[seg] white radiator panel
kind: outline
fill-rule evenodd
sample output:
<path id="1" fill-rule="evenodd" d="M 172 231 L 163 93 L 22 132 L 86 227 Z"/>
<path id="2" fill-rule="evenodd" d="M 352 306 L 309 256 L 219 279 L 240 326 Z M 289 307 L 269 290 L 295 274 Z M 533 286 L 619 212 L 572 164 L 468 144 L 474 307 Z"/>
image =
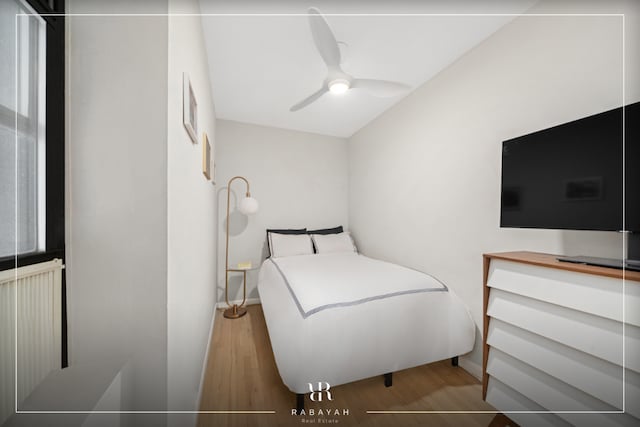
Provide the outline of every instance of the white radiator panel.
<path id="1" fill-rule="evenodd" d="M 590 315 L 580 311 L 572 310 L 499 290 L 495 288 L 491 290 L 487 312 L 492 317 L 535 333 L 618 365 L 622 365 L 622 351 L 623 347 L 622 324 L 606 318 Z M 636 358 L 626 358 L 627 368 L 640 372 L 640 361 Z M 634 337 L 627 335 L 626 346 L 640 346 L 639 342 L 633 342 Z M 627 329 L 633 327 L 627 324 Z"/>
<path id="2" fill-rule="evenodd" d="M 0 400 L 0 424 L 14 412 L 16 399 L 15 393 L 17 388 L 17 398 L 18 406 L 50 372 L 61 367 L 61 271 L 63 267 L 60 259 L 52 261 L 0 272 L 0 301 L 1 313 L 0 334 L 2 342 L 2 356 L 0 360 L 0 385 L 2 394 Z M 15 346 L 17 330 L 17 350 Z M 17 387 L 14 382 L 17 375 Z M 17 351 L 17 364 L 15 357 Z"/>
<path id="3" fill-rule="evenodd" d="M 622 305 L 622 296 L 623 284 L 622 280 L 602 276 L 574 272 L 550 268 L 543 268 L 523 263 L 494 259 L 491 264 L 487 283 L 489 287 L 500 289 L 550 303 L 557 304 L 570 308 L 621 322 L 623 314 Z M 640 327 L 640 297 L 640 286 L 627 284 L 624 289 L 625 293 L 625 322 Z"/>
<path id="4" fill-rule="evenodd" d="M 14 306 L 15 296 L 15 285 L 0 284 L 0 391 L 0 425 L 14 412 L 15 406 L 14 392 L 15 388 L 15 314 Z"/>
<path id="5" fill-rule="evenodd" d="M 571 385 L 617 408 L 622 408 L 623 390 L 622 367 L 582 352 L 495 319 L 490 324 L 487 342 L 491 346 L 507 354 Z"/>

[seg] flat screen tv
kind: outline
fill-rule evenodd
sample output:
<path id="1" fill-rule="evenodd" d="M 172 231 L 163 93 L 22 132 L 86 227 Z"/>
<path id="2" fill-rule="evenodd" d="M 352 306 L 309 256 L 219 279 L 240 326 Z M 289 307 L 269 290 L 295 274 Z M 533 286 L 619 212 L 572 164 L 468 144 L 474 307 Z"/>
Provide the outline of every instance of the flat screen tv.
<path id="1" fill-rule="evenodd" d="M 536 132 L 504 141 L 502 149 L 501 227 L 585 230 L 630 231 L 629 259 L 640 259 L 636 248 L 640 233 L 640 108 L 639 102 Z"/>

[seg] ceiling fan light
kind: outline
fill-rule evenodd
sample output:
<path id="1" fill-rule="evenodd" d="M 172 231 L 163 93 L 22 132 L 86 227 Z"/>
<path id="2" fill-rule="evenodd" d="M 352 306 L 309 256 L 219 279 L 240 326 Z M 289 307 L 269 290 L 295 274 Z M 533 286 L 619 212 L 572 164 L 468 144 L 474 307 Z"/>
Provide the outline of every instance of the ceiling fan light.
<path id="1" fill-rule="evenodd" d="M 342 94 L 346 92 L 349 88 L 350 86 L 348 81 L 344 79 L 337 79 L 332 81 L 331 81 L 328 86 L 331 93 L 336 94 Z"/>

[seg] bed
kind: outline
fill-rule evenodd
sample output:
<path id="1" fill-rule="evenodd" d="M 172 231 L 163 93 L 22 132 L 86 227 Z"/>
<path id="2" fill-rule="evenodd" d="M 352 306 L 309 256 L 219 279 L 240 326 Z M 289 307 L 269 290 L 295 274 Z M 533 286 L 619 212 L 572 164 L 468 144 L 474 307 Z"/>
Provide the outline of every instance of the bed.
<path id="1" fill-rule="evenodd" d="M 475 326 L 467 309 L 455 294 L 443 284 L 429 275 L 393 264 L 368 258 L 353 251 L 321 253 L 307 252 L 300 254 L 267 258 L 263 263 L 259 273 L 258 289 L 277 367 L 284 384 L 299 397 L 310 392 L 310 384 L 329 383 L 331 387 L 379 375 L 389 374 L 396 371 L 462 355 L 472 350 L 475 337 Z"/>

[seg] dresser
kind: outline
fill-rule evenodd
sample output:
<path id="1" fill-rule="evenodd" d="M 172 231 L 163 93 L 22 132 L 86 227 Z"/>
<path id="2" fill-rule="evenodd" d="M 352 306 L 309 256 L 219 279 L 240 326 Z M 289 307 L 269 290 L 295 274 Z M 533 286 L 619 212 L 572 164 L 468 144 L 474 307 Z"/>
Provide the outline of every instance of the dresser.
<path id="1" fill-rule="evenodd" d="M 640 273 L 557 261 L 554 255 L 529 252 L 508 252 L 484 254 L 483 398 L 522 426 L 640 426 Z"/>

